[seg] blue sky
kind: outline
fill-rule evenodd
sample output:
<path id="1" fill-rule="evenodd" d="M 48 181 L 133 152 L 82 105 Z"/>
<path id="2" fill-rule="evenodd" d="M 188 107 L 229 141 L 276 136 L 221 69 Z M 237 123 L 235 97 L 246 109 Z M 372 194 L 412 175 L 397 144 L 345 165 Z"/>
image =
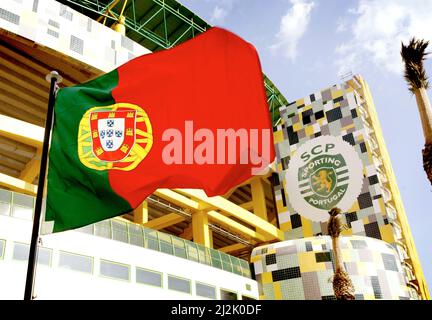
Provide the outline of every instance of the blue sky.
<path id="1" fill-rule="evenodd" d="M 341 82 L 341 75 L 348 72 L 361 74 L 369 84 L 377 110 L 413 235 L 424 271 L 430 288 L 432 288 L 432 250 L 430 233 L 432 229 L 432 215 L 431 211 L 432 189 L 423 170 L 421 152 L 424 142 L 419 116 L 414 96 L 408 90 L 402 75 L 403 66 L 399 54 L 400 42 L 415 36 L 432 41 L 432 1 L 428 0 L 244 0 L 178 0 L 210 24 L 225 27 L 255 45 L 259 53 L 263 69 L 289 101 L 293 101 L 325 87 Z M 432 58 L 426 62 L 426 70 L 432 75 Z"/>

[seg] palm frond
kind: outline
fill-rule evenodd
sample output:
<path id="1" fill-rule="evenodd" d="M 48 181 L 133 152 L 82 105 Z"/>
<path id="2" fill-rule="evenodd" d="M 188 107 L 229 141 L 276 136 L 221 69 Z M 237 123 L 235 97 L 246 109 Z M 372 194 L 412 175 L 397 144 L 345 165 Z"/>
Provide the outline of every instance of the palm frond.
<path id="1" fill-rule="evenodd" d="M 428 78 L 424 69 L 423 62 L 429 53 L 425 51 L 430 41 L 427 41 L 413 37 L 410 41 L 408 45 L 401 44 L 401 55 L 403 60 L 405 64 L 405 71 L 404 76 L 409 86 L 409 90 L 413 91 L 420 88 L 428 88 L 429 86 Z"/>

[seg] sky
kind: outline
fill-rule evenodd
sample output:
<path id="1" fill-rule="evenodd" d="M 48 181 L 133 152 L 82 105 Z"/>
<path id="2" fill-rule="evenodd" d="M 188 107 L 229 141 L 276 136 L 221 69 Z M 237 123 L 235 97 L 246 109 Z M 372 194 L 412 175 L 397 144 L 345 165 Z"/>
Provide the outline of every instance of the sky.
<path id="1" fill-rule="evenodd" d="M 212 25 L 221 26 L 237 34 L 255 46 L 259 54 L 263 70 L 290 102 L 342 81 L 342 76 L 350 72 L 362 75 L 370 87 L 411 229 L 428 285 L 432 290 L 432 251 L 431 238 L 427 236 L 432 230 L 432 215 L 431 208 L 432 188 L 423 170 L 421 150 L 425 144 L 415 98 L 408 90 L 403 75 L 403 65 L 399 54 L 401 41 L 405 42 L 412 36 L 432 41 L 432 1 L 428 0 L 178 0 L 185 6 Z M 432 76 L 432 54 L 425 64 L 426 71 Z"/>

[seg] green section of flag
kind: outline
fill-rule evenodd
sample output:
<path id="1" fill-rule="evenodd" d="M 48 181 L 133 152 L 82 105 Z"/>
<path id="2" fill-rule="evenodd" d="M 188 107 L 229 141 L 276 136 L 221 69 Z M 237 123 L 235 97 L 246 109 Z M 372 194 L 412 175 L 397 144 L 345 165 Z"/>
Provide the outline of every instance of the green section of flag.
<path id="1" fill-rule="evenodd" d="M 108 171 L 100 171 L 89 169 L 80 162 L 78 155 L 78 132 L 81 119 L 87 110 L 93 107 L 113 105 L 115 101 L 110 93 L 118 84 L 118 74 L 116 70 L 84 84 L 62 89 L 58 93 L 55 105 L 55 115 L 50 148 L 47 193 L 47 201 L 45 221 L 54 221 L 53 233 L 76 228 L 128 212 L 132 210 L 128 202 L 113 191 L 110 185 L 108 177 Z"/>

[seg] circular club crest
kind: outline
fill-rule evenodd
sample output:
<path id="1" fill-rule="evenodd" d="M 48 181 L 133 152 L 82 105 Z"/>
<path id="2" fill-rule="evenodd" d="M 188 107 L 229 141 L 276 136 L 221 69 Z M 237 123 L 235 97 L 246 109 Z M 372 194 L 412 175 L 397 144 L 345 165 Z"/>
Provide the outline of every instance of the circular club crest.
<path id="1" fill-rule="evenodd" d="M 152 128 L 148 116 L 143 109 L 136 105 L 125 103 L 118 103 L 113 105 L 101 107 L 94 107 L 88 110 L 83 116 L 80 122 L 78 136 L 78 153 L 80 161 L 86 166 L 92 169 L 99 170 L 103 170 L 114 169 L 128 171 L 133 169 L 148 155 L 153 143 Z"/>
<path id="2" fill-rule="evenodd" d="M 300 214 L 311 220 L 324 222 L 328 220 L 328 211 L 334 207 L 338 207 L 343 211 L 348 210 L 360 194 L 363 182 L 363 165 L 354 148 L 340 137 L 328 136 L 321 136 L 305 143 L 298 148 L 296 152 L 291 158 L 286 175 L 286 189 L 291 203 L 294 209 Z"/>

